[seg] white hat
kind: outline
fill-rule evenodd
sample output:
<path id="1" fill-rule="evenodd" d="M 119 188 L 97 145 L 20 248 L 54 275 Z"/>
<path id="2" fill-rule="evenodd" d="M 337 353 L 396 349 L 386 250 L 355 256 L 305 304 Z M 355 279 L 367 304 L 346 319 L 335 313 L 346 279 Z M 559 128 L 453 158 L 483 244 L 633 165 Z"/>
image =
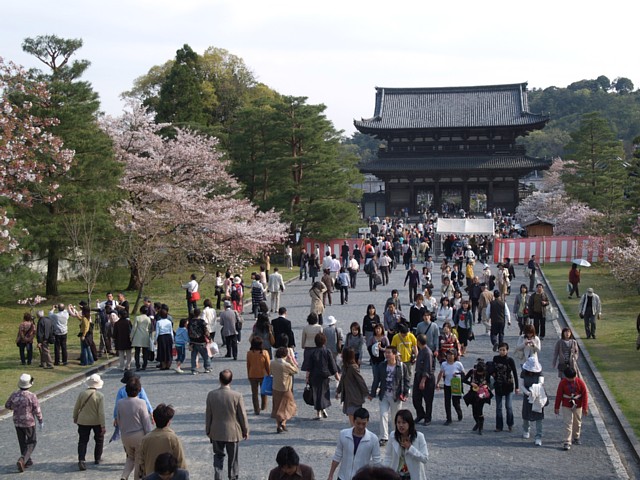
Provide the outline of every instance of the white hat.
<path id="1" fill-rule="evenodd" d="M 21 375 L 18 383 L 18 387 L 21 389 L 30 389 L 33 384 L 34 380 L 32 376 L 28 374 L 25 373 Z"/>
<path id="2" fill-rule="evenodd" d="M 88 388 L 101 389 L 103 386 L 104 382 L 98 374 L 93 374 L 86 381 Z"/>
<path id="3" fill-rule="evenodd" d="M 336 318 L 333 316 L 329 316 L 327 321 L 327 325 L 330 326 L 335 325 L 337 322 Z"/>
<path id="4" fill-rule="evenodd" d="M 523 366 L 522 368 L 530 372 L 537 373 L 541 372 L 542 370 L 541 364 L 539 363 L 537 355 L 531 355 L 526 361 Z"/>
<path id="5" fill-rule="evenodd" d="M 484 269 L 490 268 L 489 267 L 489 265 L 485 263 L 484 265 Z"/>
<path id="6" fill-rule="evenodd" d="M 587 291 L 587 296 L 593 296 L 594 292 L 593 288 L 588 288 Z"/>
<path id="7" fill-rule="evenodd" d="M 241 278 L 239 276 L 235 276 L 233 280 L 234 284 L 240 284 L 241 282 Z"/>

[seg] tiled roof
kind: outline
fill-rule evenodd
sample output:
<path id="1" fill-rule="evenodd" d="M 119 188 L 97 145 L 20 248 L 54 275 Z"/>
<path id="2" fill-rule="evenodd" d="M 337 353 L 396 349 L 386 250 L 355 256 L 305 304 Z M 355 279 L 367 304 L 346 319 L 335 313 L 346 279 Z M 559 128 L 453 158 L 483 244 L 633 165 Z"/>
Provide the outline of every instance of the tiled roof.
<path id="1" fill-rule="evenodd" d="M 354 121 L 355 128 L 368 133 L 372 130 L 459 128 L 505 126 L 525 126 L 546 123 L 548 116 L 529 113 L 526 89 L 527 83 L 485 86 L 430 88 L 388 88 L 376 87 L 376 104 L 373 118 Z"/>
<path id="2" fill-rule="evenodd" d="M 468 156 L 462 157 L 431 157 L 376 160 L 365 164 L 360 165 L 360 170 L 365 173 L 374 173 L 372 174 L 399 172 L 425 172 L 435 171 L 466 172 L 470 170 L 490 170 L 495 171 L 516 169 L 521 170 L 546 169 L 550 167 L 552 160 L 523 156 L 494 155 L 481 157 Z"/>

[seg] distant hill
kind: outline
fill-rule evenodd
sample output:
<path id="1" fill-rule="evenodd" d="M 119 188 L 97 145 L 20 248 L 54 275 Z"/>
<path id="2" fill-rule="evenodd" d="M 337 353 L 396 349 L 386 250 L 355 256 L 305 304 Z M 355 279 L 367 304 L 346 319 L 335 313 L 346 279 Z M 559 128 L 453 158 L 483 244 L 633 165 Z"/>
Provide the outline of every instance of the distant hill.
<path id="1" fill-rule="evenodd" d="M 535 132 L 520 141 L 527 146 L 527 153 L 532 156 L 563 156 L 564 147 L 570 140 L 569 133 L 578 129 L 581 115 L 596 111 L 609 121 L 618 138 L 623 140 L 626 153 L 630 155 L 633 149 L 632 140 L 640 134 L 640 90 L 634 90 L 634 84 L 629 78 L 619 77 L 611 81 L 604 75 L 596 79 L 576 81 L 564 88 L 553 86 L 542 89 L 533 89 L 528 92 L 529 110 L 534 113 L 550 114 L 551 120 L 544 130 Z"/>

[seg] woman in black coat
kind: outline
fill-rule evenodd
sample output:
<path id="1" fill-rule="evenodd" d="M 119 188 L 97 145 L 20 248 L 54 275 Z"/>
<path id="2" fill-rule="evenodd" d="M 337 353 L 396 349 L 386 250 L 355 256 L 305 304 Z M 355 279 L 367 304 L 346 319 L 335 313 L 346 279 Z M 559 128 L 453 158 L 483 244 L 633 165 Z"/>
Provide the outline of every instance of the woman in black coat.
<path id="1" fill-rule="evenodd" d="M 314 407 L 316 411 L 316 419 L 327 418 L 327 414 L 325 409 L 331 405 L 329 378 L 333 375 L 338 382 L 340 379 L 338 369 L 332 354 L 326 347 L 327 338 L 322 332 L 315 335 L 315 342 L 316 346 L 309 359 L 307 373 L 307 381 L 310 385 L 313 393 L 314 401 Z"/>
<path id="2" fill-rule="evenodd" d="M 132 359 L 132 345 L 130 335 L 131 335 L 132 325 L 126 311 L 123 310 L 118 313 L 120 319 L 113 325 L 113 336 L 115 347 L 119 356 L 119 368 L 122 370 L 130 370 Z"/>

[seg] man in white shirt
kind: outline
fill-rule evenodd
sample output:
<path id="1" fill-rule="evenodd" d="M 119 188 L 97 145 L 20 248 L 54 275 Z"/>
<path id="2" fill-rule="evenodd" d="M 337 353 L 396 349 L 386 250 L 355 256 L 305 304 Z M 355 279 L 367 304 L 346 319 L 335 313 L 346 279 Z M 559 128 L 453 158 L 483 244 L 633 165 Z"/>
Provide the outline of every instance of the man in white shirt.
<path id="1" fill-rule="evenodd" d="M 332 480 L 336 470 L 339 466 L 338 477 L 341 480 L 352 480 L 358 470 L 363 467 L 370 465 L 379 465 L 381 461 L 379 442 L 378 437 L 366 428 L 369 421 L 369 413 L 366 409 L 361 407 L 354 412 L 354 427 L 341 430 L 336 449 L 331 465 L 328 480 Z"/>
<path id="2" fill-rule="evenodd" d="M 380 269 L 380 272 L 382 280 L 382 286 L 387 285 L 389 282 L 390 259 L 385 252 L 378 258 L 378 265 Z"/>
<path id="3" fill-rule="evenodd" d="M 354 289 L 356 286 L 357 275 L 359 270 L 360 264 L 352 254 L 349 261 L 348 269 L 350 278 L 350 288 Z"/>
<path id="4" fill-rule="evenodd" d="M 323 271 L 328 269 L 331 270 L 332 262 L 333 264 L 331 254 L 329 250 L 327 250 L 323 259 L 322 264 L 322 269 Z"/>
<path id="5" fill-rule="evenodd" d="M 271 302 L 271 312 L 277 312 L 279 309 L 280 293 L 285 291 L 285 285 L 282 276 L 279 272 L 278 267 L 274 267 L 274 271 L 269 277 L 268 286 L 268 290 L 270 294 Z"/>
<path id="6" fill-rule="evenodd" d="M 337 258 L 335 254 L 334 253 L 331 257 L 330 275 L 334 282 L 335 284 L 335 281 L 340 270 L 341 266 L 341 262 Z"/>
<path id="7" fill-rule="evenodd" d="M 188 310 L 189 315 L 191 315 L 193 310 L 197 308 L 197 301 L 200 297 L 198 290 L 199 290 L 199 285 L 196 279 L 196 275 L 191 273 L 190 281 L 185 284 L 181 284 L 181 287 L 186 290 L 186 298 Z"/>
<path id="8" fill-rule="evenodd" d="M 49 316 L 52 320 L 55 338 L 54 349 L 54 365 L 67 365 L 68 361 L 67 344 L 68 324 L 69 314 L 66 309 L 64 304 L 61 303 L 49 312 Z"/>

